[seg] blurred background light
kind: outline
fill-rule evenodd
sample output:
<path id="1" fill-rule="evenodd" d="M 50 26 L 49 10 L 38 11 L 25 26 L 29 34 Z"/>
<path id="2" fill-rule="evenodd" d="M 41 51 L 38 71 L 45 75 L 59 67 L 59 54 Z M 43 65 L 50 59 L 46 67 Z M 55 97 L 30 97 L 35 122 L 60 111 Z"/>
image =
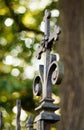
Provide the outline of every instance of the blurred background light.
<path id="1" fill-rule="evenodd" d="M 43 33 L 45 30 L 44 25 L 44 21 L 42 21 L 40 27 L 40 29 Z"/>
<path id="2" fill-rule="evenodd" d="M 23 79 L 32 79 L 34 76 L 34 72 L 35 72 L 33 67 L 31 66 L 25 66 L 24 69 L 24 71 L 22 75 Z"/>
<path id="3" fill-rule="evenodd" d="M 19 76 L 20 72 L 19 69 L 15 68 L 13 70 L 12 68 L 11 75 L 18 77 L 16 76 Z"/>
<path id="4" fill-rule="evenodd" d="M 26 12 L 26 8 L 23 6 L 19 6 L 17 10 L 16 11 L 17 13 L 24 14 Z"/>
<path id="5" fill-rule="evenodd" d="M 7 18 L 4 22 L 4 24 L 8 27 L 12 25 L 13 23 L 13 19 L 9 18 Z"/>
<path id="6" fill-rule="evenodd" d="M 29 38 L 25 38 L 25 46 L 28 48 L 30 48 L 33 43 L 32 39 Z"/>
<path id="7" fill-rule="evenodd" d="M 51 11 L 51 16 L 54 17 L 59 17 L 60 14 L 59 10 L 55 9 Z"/>
<path id="8" fill-rule="evenodd" d="M 3 62 L 4 64 L 11 65 L 13 62 L 13 57 L 11 55 L 7 55 L 4 61 Z"/>
<path id="9" fill-rule="evenodd" d="M 3 37 L 0 37 L 0 45 L 5 46 L 7 44 L 7 40 Z"/>
<path id="10" fill-rule="evenodd" d="M 21 114 L 20 119 L 21 121 L 25 121 L 27 117 L 27 116 L 26 112 L 22 109 L 21 110 Z M 17 113 L 17 106 L 14 106 L 12 110 L 16 115 Z M 15 123 L 16 125 L 16 122 Z"/>
<path id="11" fill-rule="evenodd" d="M 37 10 L 37 6 L 39 10 L 42 10 L 43 9 L 53 1 L 49 0 L 40 0 L 39 2 L 39 0 L 36 2 L 37 1 L 33 1 L 29 3 L 29 7 L 31 11 Z"/>

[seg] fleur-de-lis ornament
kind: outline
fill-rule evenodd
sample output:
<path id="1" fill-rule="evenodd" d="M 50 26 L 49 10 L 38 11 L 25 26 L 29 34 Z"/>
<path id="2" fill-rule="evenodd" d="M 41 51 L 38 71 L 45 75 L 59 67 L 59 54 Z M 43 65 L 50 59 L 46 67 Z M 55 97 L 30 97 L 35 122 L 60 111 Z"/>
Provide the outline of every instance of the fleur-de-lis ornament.
<path id="1" fill-rule="evenodd" d="M 39 115 L 35 118 L 35 122 L 37 122 L 37 129 L 40 130 L 50 130 L 50 124 L 59 120 L 60 120 L 60 117 L 54 113 L 55 111 L 56 110 L 60 108 L 54 104 L 53 103 L 54 100 L 52 98 L 52 85 L 57 84 L 57 85 L 61 83 L 63 76 L 64 70 L 63 66 L 59 61 L 58 63 L 56 54 L 52 54 L 51 52 L 53 44 L 53 42 L 58 40 L 59 36 L 59 35 L 61 31 L 59 26 L 55 26 L 54 28 L 54 32 L 50 35 L 50 20 L 51 14 L 49 10 L 47 10 L 46 9 L 44 18 L 45 26 L 45 33 L 44 38 L 41 42 L 38 48 L 36 56 L 39 60 L 40 59 L 43 52 L 45 56 L 44 63 L 43 65 L 39 65 L 39 76 L 36 76 L 36 77 L 34 81 L 33 92 L 35 96 L 40 96 L 42 93 L 42 99 L 40 103 L 42 103 L 35 109 L 40 111 Z"/>

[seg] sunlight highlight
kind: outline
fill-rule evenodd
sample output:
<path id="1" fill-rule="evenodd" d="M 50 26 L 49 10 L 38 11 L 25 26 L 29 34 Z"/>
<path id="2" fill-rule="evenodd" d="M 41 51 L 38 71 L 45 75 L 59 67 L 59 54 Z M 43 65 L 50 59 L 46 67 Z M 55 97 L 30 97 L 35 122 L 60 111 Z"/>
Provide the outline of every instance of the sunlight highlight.
<path id="1" fill-rule="evenodd" d="M 60 103 L 60 97 L 55 95 L 56 94 L 52 94 L 52 98 L 54 99 L 54 103 L 56 104 Z"/>
<path id="2" fill-rule="evenodd" d="M 7 65 L 19 66 L 21 64 L 21 60 L 10 55 L 7 55 L 5 58 L 5 60 L 3 60 L 3 63 Z"/>
<path id="3" fill-rule="evenodd" d="M 43 9 L 53 1 L 49 0 L 39 0 L 41 1 L 36 1 L 38 2 L 34 1 L 29 3 L 29 7 L 31 11 L 33 11 L 37 10 L 37 6 L 39 10 L 42 10 Z"/>
<path id="4" fill-rule="evenodd" d="M 16 12 L 22 14 L 24 14 L 26 12 L 26 8 L 23 6 L 19 6 Z"/>
<path id="5" fill-rule="evenodd" d="M 19 76 L 20 72 L 19 69 L 15 68 L 13 70 L 12 68 L 11 75 L 12 75 L 16 77 Z"/>
<path id="6" fill-rule="evenodd" d="M 45 26 L 43 25 L 45 25 L 44 21 L 42 21 L 40 27 L 40 29 L 43 33 L 45 30 Z"/>
<path id="7" fill-rule="evenodd" d="M 4 46 L 7 44 L 7 40 L 3 37 L 1 37 L 0 39 L 0 43 L 3 47 Z"/>
<path id="8" fill-rule="evenodd" d="M 21 114 L 20 119 L 21 121 L 25 121 L 27 117 L 27 116 L 26 112 L 22 109 L 21 110 Z M 16 115 L 17 113 L 17 106 L 14 106 L 12 110 Z M 16 122 L 15 121 L 15 123 L 16 123 Z"/>
<path id="9" fill-rule="evenodd" d="M 11 50 L 11 55 L 16 57 L 17 55 L 23 51 L 23 49 L 21 45 L 17 45 L 16 47 Z"/>
<path id="10" fill-rule="evenodd" d="M 30 10 L 33 11 L 37 9 L 37 2 L 31 2 L 29 6 Z"/>
<path id="11" fill-rule="evenodd" d="M 28 38 L 23 39 L 25 40 L 25 45 L 27 48 L 31 48 L 31 46 L 33 43 L 32 39 Z"/>
<path id="12" fill-rule="evenodd" d="M 60 111 L 62 110 L 59 109 L 55 111 L 56 114 L 60 116 L 61 116 L 61 112 Z"/>
<path id="13" fill-rule="evenodd" d="M 9 18 L 7 18 L 4 23 L 7 27 L 11 26 L 13 23 L 14 22 L 13 19 Z"/>
<path id="14" fill-rule="evenodd" d="M 56 9 L 51 11 L 51 16 L 54 17 L 59 17 L 60 13 L 59 10 Z"/>
<path id="15" fill-rule="evenodd" d="M 4 64 L 11 65 L 13 61 L 13 57 L 11 55 L 7 55 L 4 61 L 3 60 Z"/>
<path id="16" fill-rule="evenodd" d="M 25 66 L 24 69 L 24 71 L 22 75 L 23 79 L 33 79 L 34 75 L 34 71 L 35 72 L 33 67 L 31 66 Z"/>

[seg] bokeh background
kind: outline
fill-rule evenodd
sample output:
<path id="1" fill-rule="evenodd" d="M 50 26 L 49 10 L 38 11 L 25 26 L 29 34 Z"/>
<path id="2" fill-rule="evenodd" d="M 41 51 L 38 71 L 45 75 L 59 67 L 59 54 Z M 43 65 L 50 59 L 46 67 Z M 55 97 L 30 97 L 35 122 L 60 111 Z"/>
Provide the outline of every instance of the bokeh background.
<path id="1" fill-rule="evenodd" d="M 39 44 L 43 37 L 44 28 L 44 24 L 43 19 L 45 9 L 51 9 L 51 34 L 53 31 L 54 27 L 56 24 L 60 26 L 62 31 L 59 41 L 55 45 L 53 51 L 60 55 L 60 60 L 62 60 L 64 64 L 65 70 L 63 82 L 60 86 L 53 87 L 53 92 L 52 96 L 55 100 L 55 104 L 59 104 L 60 102 L 61 110 L 57 113 L 61 114 L 62 120 L 55 126 L 51 128 L 61 130 L 84 130 L 84 7 L 83 9 L 84 1 L 82 0 L 25 0 L 0 0 L 0 111 L 2 111 L 4 120 L 4 130 L 10 125 L 12 130 L 15 128 L 16 108 L 16 100 L 21 98 L 21 102 L 22 108 L 21 115 L 22 129 L 24 129 L 26 119 L 28 115 L 32 115 L 34 118 L 35 114 L 34 109 L 38 104 L 39 98 L 33 96 L 32 89 L 34 77 L 38 72 L 38 68 L 39 64 L 43 62 L 36 59 L 35 55 L 35 51 L 36 51 Z"/>

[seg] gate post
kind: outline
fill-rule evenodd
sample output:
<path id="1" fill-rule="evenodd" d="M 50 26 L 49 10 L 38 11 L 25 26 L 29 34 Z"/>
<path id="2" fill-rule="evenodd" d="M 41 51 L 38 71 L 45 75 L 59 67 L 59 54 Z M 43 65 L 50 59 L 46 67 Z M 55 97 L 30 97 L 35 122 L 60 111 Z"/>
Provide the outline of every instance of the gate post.
<path id="1" fill-rule="evenodd" d="M 51 52 L 54 40 L 55 41 L 57 41 L 60 33 L 60 28 L 57 26 L 54 27 L 54 31 L 50 36 L 50 20 L 51 14 L 49 10 L 47 10 L 46 9 L 44 18 L 45 26 L 45 34 L 44 38 L 41 42 L 38 48 L 36 56 L 37 56 L 37 59 L 41 59 L 41 54 L 43 53 L 45 54 L 44 65 L 39 65 L 39 76 L 36 76 L 35 80 L 34 81 L 33 92 L 35 96 L 40 96 L 42 93 L 42 100 L 40 101 L 40 105 L 34 110 L 39 111 L 39 115 L 37 116 L 36 117 L 34 121 L 37 123 L 37 130 L 50 130 L 51 128 L 51 124 L 56 122 L 60 120 L 60 117 L 56 114 L 55 113 L 56 110 L 60 108 L 54 104 L 53 103 L 54 100 L 52 98 L 52 85 L 56 84 L 60 84 L 63 76 L 63 68 L 61 64 L 57 62 L 57 59 L 56 54 L 51 54 Z"/>

